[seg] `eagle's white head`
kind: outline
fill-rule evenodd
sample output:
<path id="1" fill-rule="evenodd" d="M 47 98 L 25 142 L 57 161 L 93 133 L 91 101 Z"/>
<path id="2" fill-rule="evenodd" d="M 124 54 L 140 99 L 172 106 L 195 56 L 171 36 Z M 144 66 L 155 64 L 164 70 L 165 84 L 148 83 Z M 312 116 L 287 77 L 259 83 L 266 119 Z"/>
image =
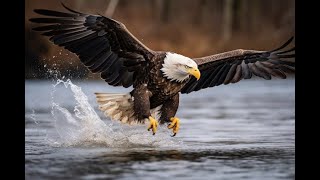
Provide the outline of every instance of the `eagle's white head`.
<path id="1" fill-rule="evenodd" d="M 172 81 L 182 82 L 187 79 L 188 79 L 190 74 L 199 80 L 200 78 L 200 72 L 198 69 L 198 65 L 191 59 L 182 55 L 174 53 L 168 52 L 167 51 L 164 61 L 163 66 L 161 69 L 164 74 L 164 76 Z"/>

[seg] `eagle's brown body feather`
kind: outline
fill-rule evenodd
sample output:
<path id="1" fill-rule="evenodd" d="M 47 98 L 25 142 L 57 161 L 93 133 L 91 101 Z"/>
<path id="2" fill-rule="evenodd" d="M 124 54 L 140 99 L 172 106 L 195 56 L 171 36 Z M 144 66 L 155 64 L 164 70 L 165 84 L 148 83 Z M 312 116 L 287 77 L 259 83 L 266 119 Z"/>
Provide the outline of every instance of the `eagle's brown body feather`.
<path id="1" fill-rule="evenodd" d="M 159 106 L 162 105 L 160 112 L 161 115 L 160 122 L 164 123 L 169 121 L 169 118 L 174 116 L 178 108 L 179 102 L 179 93 L 186 83 L 187 81 L 180 83 L 175 81 L 171 81 L 163 76 L 163 72 L 160 70 L 164 61 L 166 54 L 165 52 L 158 52 L 154 57 L 149 65 L 144 69 L 147 71 L 138 72 L 136 76 L 139 76 L 138 80 L 133 84 L 134 90 L 130 93 L 134 97 L 135 105 L 135 110 L 137 119 L 141 120 L 150 116 L 150 110 Z"/>

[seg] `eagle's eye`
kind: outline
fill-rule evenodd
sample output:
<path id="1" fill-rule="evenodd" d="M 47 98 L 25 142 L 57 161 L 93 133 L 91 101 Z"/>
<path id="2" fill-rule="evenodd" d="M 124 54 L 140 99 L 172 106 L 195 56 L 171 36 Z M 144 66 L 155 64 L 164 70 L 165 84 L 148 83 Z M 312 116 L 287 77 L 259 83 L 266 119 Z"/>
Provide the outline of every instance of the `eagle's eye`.
<path id="1" fill-rule="evenodd" d="M 187 65 L 185 65 L 185 67 L 186 69 L 190 69 L 191 67 Z"/>

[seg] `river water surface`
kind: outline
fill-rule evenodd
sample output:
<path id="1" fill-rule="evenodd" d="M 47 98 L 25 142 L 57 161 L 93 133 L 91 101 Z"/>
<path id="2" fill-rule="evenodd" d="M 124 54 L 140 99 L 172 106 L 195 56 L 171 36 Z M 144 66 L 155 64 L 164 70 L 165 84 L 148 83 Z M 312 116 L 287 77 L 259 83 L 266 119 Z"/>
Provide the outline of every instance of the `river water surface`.
<path id="1" fill-rule="evenodd" d="M 274 80 L 268 81 L 259 79 L 243 80 L 236 84 L 220 86 L 181 96 L 179 109 L 177 115 L 181 121 L 181 128 L 176 137 L 169 137 L 173 133 L 164 126 L 159 128 L 156 135 L 152 136 L 147 130 L 147 125 L 134 126 L 122 125 L 107 118 L 98 110 L 95 100 L 94 92 L 127 92 L 131 89 L 111 87 L 102 81 L 26 81 L 25 128 L 25 179 L 145 179 L 238 179 L 295 179 L 295 80 L 290 78 L 285 80 Z"/>

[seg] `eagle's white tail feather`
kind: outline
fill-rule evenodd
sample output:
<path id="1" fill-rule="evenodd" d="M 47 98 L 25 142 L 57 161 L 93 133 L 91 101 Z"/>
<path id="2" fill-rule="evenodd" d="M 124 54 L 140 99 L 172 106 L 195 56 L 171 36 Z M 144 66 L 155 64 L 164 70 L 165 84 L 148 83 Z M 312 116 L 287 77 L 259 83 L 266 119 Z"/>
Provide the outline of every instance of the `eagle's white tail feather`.
<path id="1" fill-rule="evenodd" d="M 143 120 L 137 121 L 139 120 L 135 118 L 134 113 L 133 104 L 133 99 L 130 94 L 130 93 L 125 94 L 107 93 L 94 93 L 96 94 L 96 98 L 99 105 L 99 109 L 104 112 L 105 116 L 109 117 L 113 120 L 118 120 L 122 122 L 123 123 L 131 124 L 131 125 L 140 123 L 144 123 L 147 121 Z M 155 108 L 150 111 L 151 115 L 157 119 L 161 118 L 160 117 L 159 111 L 161 107 L 160 105 L 159 107 Z"/>
<path id="2" fill-rule="evenodd" d="M 162 106 L 162 105 L 159 106 L 153 109 L 151 109 L 151 116 L 154 117 L 154 118 L 159 120 L 161 116 L 160 110 Z"/>

